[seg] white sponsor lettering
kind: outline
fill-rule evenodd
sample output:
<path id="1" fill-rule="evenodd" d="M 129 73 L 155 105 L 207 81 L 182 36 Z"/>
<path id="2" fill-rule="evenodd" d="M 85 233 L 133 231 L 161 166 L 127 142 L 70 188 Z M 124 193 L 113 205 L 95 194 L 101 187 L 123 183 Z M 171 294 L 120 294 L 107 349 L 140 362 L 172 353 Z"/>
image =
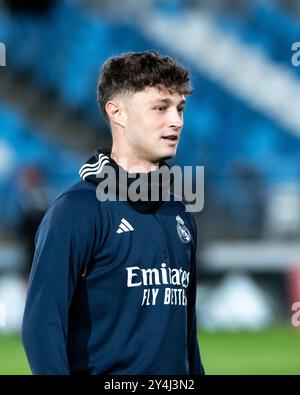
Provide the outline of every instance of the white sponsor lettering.
<path id="1" fill-rule="evenodd" d="M 138 266 L 135 266 L 126 268 L 127 272 L 127 286 L 130 287 L 156 285 L 179 285 L 184 288 L 188 288 L 190 272 L 185 271 L 180 267 L 179 269 L 175 268 L 168 268 L 164 262 L 159 269 L 155 268 L 149 269 L 142 269 Z"/>

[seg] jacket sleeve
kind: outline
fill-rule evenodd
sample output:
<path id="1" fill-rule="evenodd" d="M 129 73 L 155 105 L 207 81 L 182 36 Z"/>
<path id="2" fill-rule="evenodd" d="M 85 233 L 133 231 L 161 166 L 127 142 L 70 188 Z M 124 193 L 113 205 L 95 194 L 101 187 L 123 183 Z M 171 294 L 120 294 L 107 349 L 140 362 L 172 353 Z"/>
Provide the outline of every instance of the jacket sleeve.
<path id="1" fill-rule="evenodd" d="M 196 224 L 193 218 L 194 226 L 194 230 L 193 234 L 194 244 L 192 255 L 191 264 L 191 272 L 188 295 L 187 318 L 188 316 L 188 348 L 189 370 L 189 375 L 204 375 L 205 373 L 201 360 L 199 347 L 197 337 L 197 330 L 196 307 L 196 302 L 197 280 L 197 264 L 196 255 L 197 233 Z"/>
<path id="2" fill-rule="evenodd" d="M 36 236 L 36 248 L 29 282 L 22 326 L 22 340 L 29 363 L 33 374 L 52 374 L 65 375 L 70 373 L 67 354 L 68 308 L 78 281 L 85 266 L 91 258 L 93 252 L 96 228 L 95 223 L 96 219 L 91 210 L 92 206 L 86 198 L 92 195 L 91 191 L 72 191 L 58 198 L 49 209 L 42 221 Z"/>

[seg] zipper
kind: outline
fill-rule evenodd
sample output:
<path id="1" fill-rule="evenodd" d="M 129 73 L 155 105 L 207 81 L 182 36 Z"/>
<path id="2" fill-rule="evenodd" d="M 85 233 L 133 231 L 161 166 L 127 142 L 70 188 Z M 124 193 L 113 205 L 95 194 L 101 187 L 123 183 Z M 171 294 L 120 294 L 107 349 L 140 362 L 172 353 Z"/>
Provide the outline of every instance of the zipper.
<path id="1" fill-rule="evenodd" d="M 162 237 L 163 251 L 164 251 L 163 256 L 164 261 L 168 262 L 169 261 L 168 246 L 166 237 L 164 229 L 160 219 L 158 215 L 156 214 L 154 214 L 155 217 L 159 225 L 159 230 Z"/>

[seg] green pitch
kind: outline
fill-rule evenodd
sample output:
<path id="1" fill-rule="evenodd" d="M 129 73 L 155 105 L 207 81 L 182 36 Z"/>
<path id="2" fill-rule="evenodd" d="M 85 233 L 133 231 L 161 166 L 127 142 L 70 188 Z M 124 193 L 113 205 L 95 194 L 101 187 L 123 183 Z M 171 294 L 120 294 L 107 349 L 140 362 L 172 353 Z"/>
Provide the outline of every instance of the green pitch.
<path id="1" fill-rule="evenodd" d="M 7 374 L 32 374 L 27 363 L 26 357 L 22 347 L 20 339 L 17 335 L 0 335 L 0 375 Z"/>
<path id="2" fill-rule="evenodd" d="M 249 375 L 254 374 L 281 375 L 285 374 L 300 375 L 300 328 L 296 329 L 291 326 L 279 326 L 257 332 L 218 332 L 214 333 L 200 332 L 199 341 L 203 362 L 207 374 L 219 374 L 223 375 L 234 374 L 244 374 Z"/>
<path id="3" fill-rule="evenodd" d="M 212 333 L 201 331 L 199 335 L 199 340 L 203 361 L 207 374 L 296 374 L 300 375 L 300 329 L 285 326 L 281 326 L 258 332 L 220 332 Z M 3 334 L 0 338 L 0 374 L 31 374 L 18 336 L 14 335 L 4 336 Z"/>

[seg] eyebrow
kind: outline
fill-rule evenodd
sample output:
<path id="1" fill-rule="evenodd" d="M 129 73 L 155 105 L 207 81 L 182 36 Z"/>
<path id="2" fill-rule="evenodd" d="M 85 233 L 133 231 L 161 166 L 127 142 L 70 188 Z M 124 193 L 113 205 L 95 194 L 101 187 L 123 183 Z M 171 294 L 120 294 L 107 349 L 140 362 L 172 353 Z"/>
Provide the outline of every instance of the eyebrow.
<path id="1" fill-rule="evenodd" d="M 150 101 L 150 103 L 160 103 L 162 102 L 167 104 L 171 104 L 173 103 L 171 99 L 167 98 L 161 98 L 163 99 L 158 99 Z M 182 99 L 178 105 L 182 105 L 183 103 L 185 106 L 186 101 L 185 99 Z"/>

